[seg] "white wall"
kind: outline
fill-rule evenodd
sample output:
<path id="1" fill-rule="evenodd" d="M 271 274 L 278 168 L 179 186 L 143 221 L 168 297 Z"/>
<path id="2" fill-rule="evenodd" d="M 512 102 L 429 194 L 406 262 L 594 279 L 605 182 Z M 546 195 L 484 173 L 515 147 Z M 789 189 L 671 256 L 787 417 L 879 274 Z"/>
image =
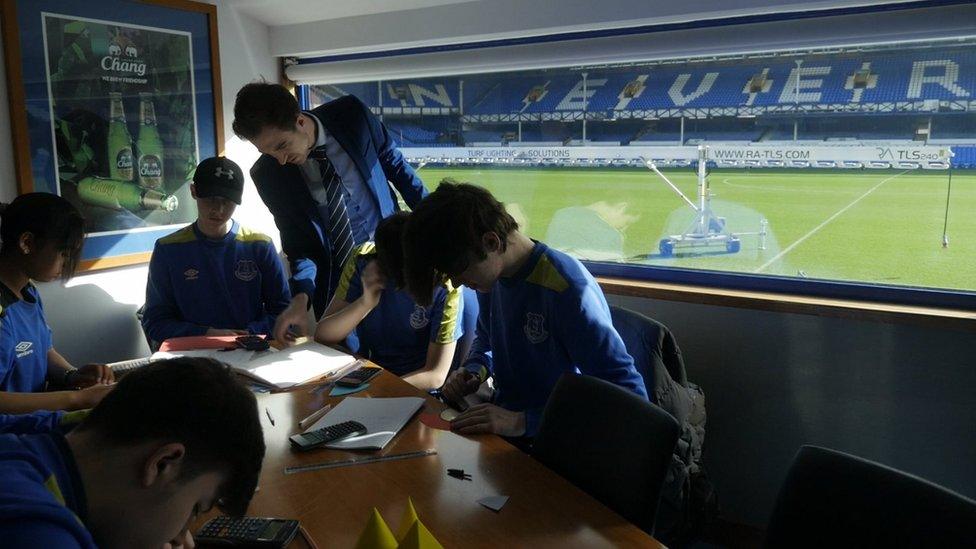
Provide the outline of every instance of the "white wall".
<path id="1" fill-rule="evenodd" d="M 779 313 L 608 295 L 608 301 L 660 320 L 672 329 L 685 358 L 689 379 L 702 387 L 706 395 L 707 421 L 704 455 L 707 470 L 715 484 L 723 513 L 735 521 L 761 526 L 766 523 L 780 485 L 796 452 L 801 444 L 817 444 L 861 456 L 910 472 L 976 499 L 976 399 L 976 370 L 972 366 L 976 340 L 972 334 L 905 325 Z"/>
<path id="2" fill-rule="evenodd" d="M 65 285 L 58 283 L 41 284 L 40 288 L 48 321 L 53 331 L 55 345 L 72 363 L 105 362 L 145 355 L 148 351 L 140 328 L 135 318 L 135 311 L 144 301 L 147 267 L 141 265 L 80 275 Z M 231 129 L 234 98 L 238 89 L 245 83 L 262 77 L 270 81 L 278 80 L 278 64 L 269 51 L 269 31 L 265 25 L 226 6 L 224 2 L 212 1 L 218 8 L 219 44 L 221 59 L 222 96 L 227 156 L 240 164 L 246 173 L 258 156 L 255 148 L 235 138 Z M 0 118 L 0 200 L 8 201 L 17 195 L 9 120 L 6 114 Z M 277 233 L 270 215 L 261 202 L 248 177 L 243 203 L 234 217 L 252 227 L 270 234 L 277 239 Z M 7 109 L 6 81 L 0 78 L 0 108 Z"/>

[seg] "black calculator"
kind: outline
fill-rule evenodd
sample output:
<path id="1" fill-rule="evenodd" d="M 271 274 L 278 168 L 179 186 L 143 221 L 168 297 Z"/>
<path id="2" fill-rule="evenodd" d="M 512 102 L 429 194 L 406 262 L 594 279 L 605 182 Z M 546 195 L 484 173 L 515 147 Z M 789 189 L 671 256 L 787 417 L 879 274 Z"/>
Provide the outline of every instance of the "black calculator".
<path id="1" fill-rule="evenodd" d="M 196 534 L 194 538 L 197 544 L 203 546 L 219 546 L 261 549 L 284 548 L 292 541 L 299 529 L 299 521 L 293 520 L 266 518 L 218 516 L 208 521 Z"/>
<path id="2" fill-rule="evenodd" d="M 363 424 L 355 421 L 347 421 L 306 433 L 301 433 L 293 435 L 289 439 L 294 446 L 300 450 L 308 450 L 327 443 L 354 436 L 366 434 L 367 430 Z"/>
<path id="3" fill-rule="evenodd" d="M 381 373 L 384 369 L 376 367 L 362 367 L 344 376 L 335 382 L 336 385 L 346 387 L 356 387 L 370 380 Z"/>

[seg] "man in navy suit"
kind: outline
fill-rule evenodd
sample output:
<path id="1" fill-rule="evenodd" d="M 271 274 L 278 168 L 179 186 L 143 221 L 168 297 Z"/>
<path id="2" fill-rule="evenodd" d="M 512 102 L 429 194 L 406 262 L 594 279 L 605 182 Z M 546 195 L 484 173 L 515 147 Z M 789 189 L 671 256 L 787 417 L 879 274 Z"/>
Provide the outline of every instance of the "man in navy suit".
<path id="1" fill-rule="evenodd" d="M 249 141 L 263 153 L 250 172 L 260 196 L 274 216 L 291 269 L 291 304 L 277 317 L 273 336 L 280 341 L 306 333 L 307 309 L 313 307 L 316 319 L 322 314 L 335 292 L 343 264 L 354 246 L 372 239 L 378 222 L 399 209 L 393 187 L 412 209 L 427 193 L 422 182 L 404 158 L 384 126 L 359 99 L 352 96 L 342 97 L 310 111 L 300 111 L 296 98 L 285 87 L 275 84 L 259 82 L 245 85 L 237 94 L 234 110 L 233 130 L 241 138 Z M 300 327 L 299 335 L 288 332 L 291 325 Z"/>

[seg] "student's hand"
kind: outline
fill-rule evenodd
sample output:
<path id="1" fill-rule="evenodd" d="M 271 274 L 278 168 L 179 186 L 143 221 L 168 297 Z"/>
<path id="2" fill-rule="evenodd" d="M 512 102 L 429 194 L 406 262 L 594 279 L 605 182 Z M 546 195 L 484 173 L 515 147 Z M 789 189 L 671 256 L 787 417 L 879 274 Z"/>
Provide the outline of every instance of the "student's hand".
<path id="1" fill-rule="evenodd" d="M 92 408 L 98 404 L 104 397 L 116 387 L 115 383 L 107 385 L 98 384 L 72 393 L 73 399 L 73 404 L 72 409 L 83 409 Z"/>
<path id="2" fill-rule="evenodd" d="M 386 284 L 386 278 L 380 271 L 378 262 L 375 260 L 370 260 L 362 271 L 361 280 L 363 291 L 362 297 L 364 304 L 373 309 L 379 302 L 382 293 Z"/>
<path id="3" fill-rule="evenodd" d="M 70 387 L 83 388 L 99 384 L 103 385 L 115 382 L 114 374 L 111 368 L 103 364 L 87 364 L 77 369 L 69 371 L 66 377 L 66 385 Z"/>
<path id="4" fill-rule="evenodd" d="M 276 320 L 273 332 L 273 337 L 276 341 L 287 344 L 293 343 L 297 337 L 304 336 L 310 333 L 307 327 L 308 319 L 308 307 L 307 309 L 308 298 L 307 294 L 301 293 L 293 297 L 287 308 L 279 314 Z M 290 330 L 293 326 L 296 327 Z"/>
<path id="5" fill-rule="evenodd" d="M 163 545 L 162 549 L 195 549 L 195 543 L 192 535 L 188 529 L 184 529 L 177 537 Z"/>
<path id="6" fill-rule="evenodd" d="M 482 403 L 471 407 L 451 421 L 451 431 L 461 434 L 493 433 L 504 436 L 515 437 L 525 435 L 525 416 L 524 412 L 511 411 L 489 403 Z"/>
<path id="7" fill-rule="evenodd" d="M 465 395 L 473 393 L 477 391 L 481 383 L 480 378 L 475 374 L 462 367 L 456 369 L 446 380 L 441 390 L 444 397 L 448 400 L 458 402 L 462 400 Z"/>
<path id="8" fill-rule="evenodd" d="M 246 330 L 230 329 L 219 329 L 210 327 L 205 334 L 207 336 L 234 336 L 247 335 L 251 333 Z"/>

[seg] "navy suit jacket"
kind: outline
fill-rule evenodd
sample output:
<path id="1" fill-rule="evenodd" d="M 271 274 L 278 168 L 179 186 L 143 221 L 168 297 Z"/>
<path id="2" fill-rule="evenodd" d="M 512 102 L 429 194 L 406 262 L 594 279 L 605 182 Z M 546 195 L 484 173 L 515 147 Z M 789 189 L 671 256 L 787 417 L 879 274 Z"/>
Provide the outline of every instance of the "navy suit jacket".
<path id="1" fill-rule="evenodd" d="M 307 293 L 318 318 L 325 309 L 335 290 L 343 265 L 332 265 L 331 246 L 327 226 L 322 219 L 298 165 L 289 164 L 281 165 L 271 156 L 263 154 L 249 171 L 260 196 L 273 215 L 281 236 L 282 247 L 289 261 L 292 275 L 289 281 L 292 294 Z M 427 193 L 419 177 L 405 160 L 385 127 L 357 97 L 344 96 L 311 111 L 353 160 L 377 205 L 381 216 L 385 218 L 400 209 L 390 182 L 412 209 Z"/>

